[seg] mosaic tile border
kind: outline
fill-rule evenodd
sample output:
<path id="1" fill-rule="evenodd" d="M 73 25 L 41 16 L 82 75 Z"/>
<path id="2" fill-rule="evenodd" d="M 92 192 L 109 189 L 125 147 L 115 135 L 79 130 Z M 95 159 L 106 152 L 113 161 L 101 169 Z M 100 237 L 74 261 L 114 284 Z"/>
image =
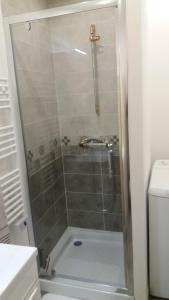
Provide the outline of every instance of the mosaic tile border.
<path id="1" fill-rule="evenodd" d="M 61 140 L 62 144 L 62 145 L 67 146 L 71 146 L 71 145 L 75 146 L 80 144 L 79 143 L 81 139 L 81 138 L 85 138 L 87 136 L 68 136 L 70 137 L 66 136 L 62 136 Z M 120 145 L 119 144 L 119 139 L 118 135 L 110 135 L 112 136 L 108 135 L 110 136 L 97 136 L 94 138 L 99 138 L 105 141 L 105 143 L 111 142 L 113 145 L 114 146 Z M 93 138 L 93 136 L 88 136 L 88 138 Z"/>

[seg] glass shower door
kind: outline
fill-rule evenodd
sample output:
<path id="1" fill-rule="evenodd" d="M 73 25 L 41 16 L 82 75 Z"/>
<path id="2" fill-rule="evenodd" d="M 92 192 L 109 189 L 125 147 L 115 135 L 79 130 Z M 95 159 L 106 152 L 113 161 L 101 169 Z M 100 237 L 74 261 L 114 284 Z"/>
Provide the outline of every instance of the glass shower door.
<path id="1" fill-rule="evenodd" d="M 122 177 L 120 164 L 121 156 L 119 144 L 120 127 L 119 120 L 119 81 L 117 69 L 117 47 L 116 43 L 118 18 L 116 5 L 108 8 L 97 9 L 11 25 L 11 31 L 18 92 L 27 166 L 31 209 L 34 229 L 35 243 L 39 250 L 40 266 L 43 274 L 52 276 L 53 281 L 68 279 L 93 284 L 122 288 L 126 288 L 124 260 L 122 199 L 123 191 L 121 179 Z"/>

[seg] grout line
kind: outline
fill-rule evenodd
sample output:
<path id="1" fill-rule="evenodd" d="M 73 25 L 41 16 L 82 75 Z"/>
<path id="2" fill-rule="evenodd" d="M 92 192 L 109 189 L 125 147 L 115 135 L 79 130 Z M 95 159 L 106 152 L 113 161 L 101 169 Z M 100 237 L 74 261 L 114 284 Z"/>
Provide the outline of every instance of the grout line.
<path id="1" fill-rule="evenodd" d="M 102 195 L 102 193 L 96 193 L 98 192 L 94 193 L 90 192 L 92 193 L 88 192 L 78 192 L 74 191 L 76 192 L 67 190 L 65 191 L 73 194 L 82 194 L 95 195 Z M 111 194 L 110 193 L 110 195 L 111 195 Z"/>
<path id="2" fill-rule="evenodd" d="M 93 175 L 97 176 L 101 176 L 101 173 L 80 173 L 76 172 L 74 173 L 65 173 L 65 175 L 78 175 L 87 176 L 85 175 L 90 176 L 95 176 Z"/>
<path id="3" fill-rule="evenodd" d="M 93 215 L 93 213 L 98 214 L 103 214 L 103 211 L 101 210 L 96 210 L 98 211 L 94 210 L 88 210 L 78 209 L 70 208 L 68 209 L 72 212 L 77 212 L 90 213 L 88 214 L 92 213 Z M 115 213 L 111 213 L 109 214 L 113 214 Z"/>
<path id="4" fill-rule="evenodd" d="M 103 191 L 103 175 L 102 160 L 102 153 L 100 154 L 101 156 L 101 161 L 100 165 L 101 171 L 101 183 L 102 197 L 102 207 L 103 211 L 102 214 L 103 222 L 103 226 L 104 230 L 106 230 L 105 225 L 105 221 L 104 208 L 105 210 L 104 205 L 104 198 L 103 194 L 104 196 Z"/>

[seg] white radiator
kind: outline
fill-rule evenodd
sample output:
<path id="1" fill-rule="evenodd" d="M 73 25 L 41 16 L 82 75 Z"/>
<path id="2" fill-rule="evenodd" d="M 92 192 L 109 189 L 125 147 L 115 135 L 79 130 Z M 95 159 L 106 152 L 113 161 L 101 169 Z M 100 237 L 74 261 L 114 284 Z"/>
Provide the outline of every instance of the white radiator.
<path id="1" fill-rule="evenodd" d="M 3 166 L 4 161 L 7 161 L 9 166 L 12 161 L 14 162 L 11 167 L 3 167 L 5 168 L 1 174 L 4 173 L 0 177 L 0 200 L 1 204 L 0 225 L 0 242 L 7 243 L 9 242 L 9 226 L 14 225 L 24 218 L 24 207 L 22 187 L 20 171 L 17 167 L 17 152 L 16 139 L 14 127 L 12 124 L 12 112 L 11 101 L 9 95 L 8 83 L 7 79 L 0 79 L 0 166 Z"/>

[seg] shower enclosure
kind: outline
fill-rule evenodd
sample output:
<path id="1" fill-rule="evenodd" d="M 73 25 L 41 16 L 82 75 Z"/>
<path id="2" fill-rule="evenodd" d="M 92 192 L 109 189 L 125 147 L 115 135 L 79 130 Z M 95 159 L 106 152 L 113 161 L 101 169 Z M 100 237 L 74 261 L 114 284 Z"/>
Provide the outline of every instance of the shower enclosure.
<path id="1" fill-rule="evenodd" d="M 19 109 L 23 136 L 33 231 L 34 240 L 39 253 L 39 272 L 43 282 L 50 287 L 50 283 L 55 284 L 70 284 L 107 292 L 114 292 L 132 295 L 132 260 L 131 225 L 128 185 L 129 180 L 128 169 L 126 85 L 125 77 L 126 73 L 125 49 L 124 2 L 99 0 L 82 2 L 28 14 L 10 17 L 6 19 L 6 26 L 8 38 L 9 53 L 14 64 L 13 73 L 13 86 L 15 76 Z"/>

